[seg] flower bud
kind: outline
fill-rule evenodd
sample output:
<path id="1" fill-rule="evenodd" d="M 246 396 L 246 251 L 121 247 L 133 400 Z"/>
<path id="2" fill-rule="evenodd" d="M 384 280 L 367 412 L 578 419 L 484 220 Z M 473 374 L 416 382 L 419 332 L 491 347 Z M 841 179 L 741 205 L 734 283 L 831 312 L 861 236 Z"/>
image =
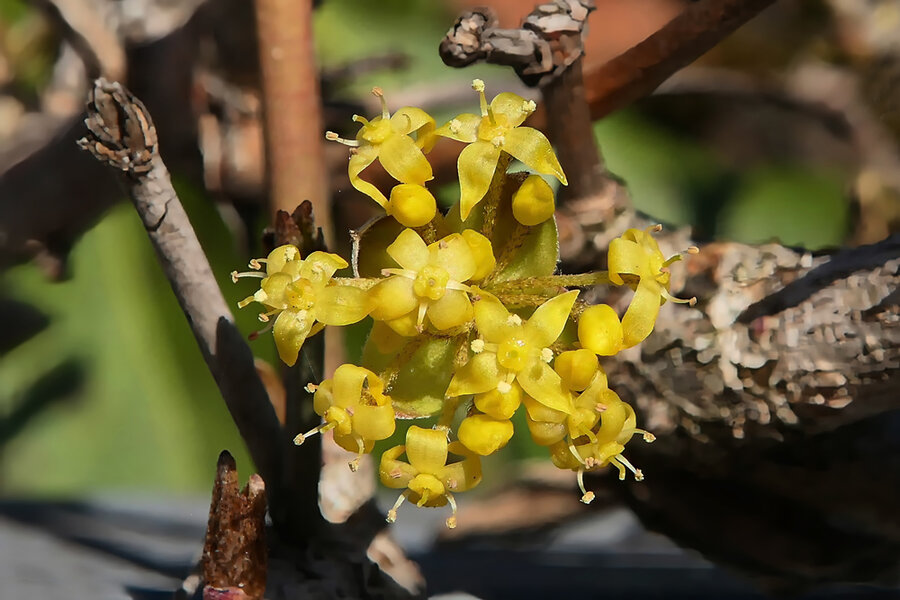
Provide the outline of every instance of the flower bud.
<path id="1" fill-rule="evenodd" d="M 436 201 L 433 195 L 422 185 L 404 183 L 395 186 L 392 190 L 390 196 L 388 211 L 398 222 L 407 227 L 419 227 L 427 224 L 433 219 L 436 213 Z"/>
<path id="2" fill-rule="evenodd" d="M 578 323 L 578 334 L 579 340 L 583 347 L 601 356 L 613 356 L 623 347 L 623 332 L 622 325 L 616 313 L 609 305 L 599 304 L 587 308 L 580 317 Z"/>
<path id="3" fill-rule="evenodd" d="M 512 199 L 512 209 L 515 219 L 520 223 L 527 226 L 537 226 L 553 216 L 555 208 L 553 191 L 543 178 L 538 175 L 530 175 L 515 193 Z"/>

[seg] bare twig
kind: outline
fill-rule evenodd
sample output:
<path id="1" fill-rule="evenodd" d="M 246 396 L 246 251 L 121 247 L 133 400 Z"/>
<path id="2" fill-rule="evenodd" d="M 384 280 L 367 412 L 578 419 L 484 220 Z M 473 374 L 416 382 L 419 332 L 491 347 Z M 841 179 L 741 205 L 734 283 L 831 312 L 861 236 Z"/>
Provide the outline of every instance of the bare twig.
<path id="1" fill-rule="evenodd" d="M 739 27 L 775 1 L 773 0 L 701 0 L 688 5 L 684 12 L 648 38 L 605 64 L 585 74 L 587 98 L 593 118 L 597 119 L 650 93 L 671 75 L 704 54 Z"/>
<path id="2" fill-rule="evenodd" d="M 252 475 L 243 491 L 239 487 L 238 473 L 234 459 L 226 450 L 219 455 L 203 552 L 200 562 L 201 575 L 204 586 L 204 600 L 240 591 L 238 598 L 249 600 L 261 600 L 265 591 L 267 554 L 265 540 L 265 523 L 266 503 L 265 484 L 258 475 Z"/>
<path id="3" fill-rule="evenodd" d="M 203 355 L 257 467 L 267 481 L 276 481 L 280 472 L 279 423 L 254 366 L 252 353 L 233 323 L 231 313 L 219 289 L 199 242 L 171 183 L 168 171 L 159 154 L 155 128 L 144 105 L 121 85 L 100 79 L 93 86 L 86 123 L 90 132 L 79 143 L 97 158 L 122 172 L 124 185 L 141 218 L 175 294 L 188 320 Z"/>
<path id="4" fill-rule="evenodd" d="M 262 80 L 268 172 L 270 188 L 270 208 L 273 215 L 279 210 L 291 212 L 305 200 L 311 200 L 318 224 L 330 245 L 333 239 L 325 164 L 323 156 L 324 132 L 322 123 L 318 76 L 313 45 L 311 0 L 255 0 Z"/>

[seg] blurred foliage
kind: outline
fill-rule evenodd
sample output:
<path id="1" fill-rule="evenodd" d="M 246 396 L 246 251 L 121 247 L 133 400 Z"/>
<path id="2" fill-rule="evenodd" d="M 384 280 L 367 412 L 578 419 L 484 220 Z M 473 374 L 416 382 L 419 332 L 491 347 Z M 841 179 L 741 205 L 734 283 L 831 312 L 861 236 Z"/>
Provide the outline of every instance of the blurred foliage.
<path id="1" fill-rule="evenodd" d="M 9 417 L 28 414 L 27 424 L 7 437 L 0 436 L 0 487 L 5 493 L 74 494 L 111 488 L 150 489 L 189 493 L 208 493 L 218 451 L 227 447 L 243 465 L 248 458 L 131 205 L 122 203 L 82 239 L 71 254 L 71 280 L 52 284 L 33 266 L 21 266 L 0 275 L 0 286 L 16 300 L 32 303 L 52 319 L 46 329 L 5 356 L 0 364 L 0 420 L 9 428 Z M 662 222 L 695 225 L 712 237 L 753 242 L 777 238 L 789 244 L 817 248 L 840 244 L 848 224 L 843 181 L 806 167 L 780 164 L 756 165 L 746 173 L 725 165 L 712 150 L 643 116 L 639 110 L 624 110 L 597 124 L 596 133 L 609 168 L 627 181 L 637 207 Z M 497 82 L 511 79 L 508 70 L 481 65 L 459 71 L 442 66 L 436 47 L 454 18 L 447 5 L 429 0 L 368 2 L 329 0 L 316 13 L 317 53 L 324 66 L 333 67 L 381 53 L 402 52 L 410 57 L 408 70 L 375 73 L 355 81 L 340 93 L 361 98 L 375 84 L 390 91 L 456 81 L 465 86 L 474 76 Z M 250 291 L 231 282 L 227 273 L 247 263 L 209 198 L 182 185 L 179 190 L 228 300 L 232 305 Z M 30 66 L 18 75 L 35 90 L 48 77 L 54 55 L 38 44 L 21 54 Z M 17 27 L 38 16 L 34 8 L 19 0 L 0 0 L 0 28 L 7 43 Z M 499 468 L 515 458 L 542 452 L 531 444 L 513 444 L 490 469 Z M 360 349 L 368 328 L 365 322 L 347 329 L 350 358 Z M 251 345 L 258 356 L 274 360 L 271 336 L 263 336 Z M 251 311 L 236 313 L 240 329 L 247 333 L 261 327 Z M 56 398 L 24 414 L 21 406 L 39 396 Z M 441 200 L 454 200 L 459 189 L 448 185 Z"/>

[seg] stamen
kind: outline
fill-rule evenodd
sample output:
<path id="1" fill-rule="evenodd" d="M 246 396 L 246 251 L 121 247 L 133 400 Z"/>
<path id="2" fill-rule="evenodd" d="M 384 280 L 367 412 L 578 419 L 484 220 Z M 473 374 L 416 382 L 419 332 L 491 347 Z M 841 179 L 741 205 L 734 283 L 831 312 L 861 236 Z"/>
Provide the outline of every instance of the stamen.
<path id="1" fill-rule="evenodd" d="M 326 140 L 335 141 L 344 145 L 352 147 L 358 147 L 360 143 L 356 140 L 350 140 L 343 138 L 339 137 L 337 133 L 330 131 L 326 131 L 325 136 Z"/>
<path id="2" fill-rule="evenodd" d="M 426 301 L 421 301 L 418 308 L 417 321 L 416 328 L 417 332 L 421 333 L 425 330 L 424 324 L 424 320 L 428 307 L 430 303 Z"/>
<path id="3" fill-rule="evenodd" d="M 599 402 L 595 405 L 594 409 L 596 412 L 601 413 L 607 410 L 608 407 L 604 404 Z"/>
<path id="4" fill-rule="evenodd" d="M 476 354 L 483 352 L 485 348 L 485 341 L 480 338 L 472 341 L 470 345 L 471 350 Z"/>
<path id="5" fill-rule="evenodd" d="M 620 463 L 634 474 L 636 481 L 642 481 L 644 478 L 644 476 L 640 469 L 635 468 L 623 455 L 619 454 L 613 458 L 611 462 L 614 461 Z M 625 480 L 624 471 L 620 471 L 620 480 Z"/>
<path id="6" fill-rule="evenodd" d="M 500 381 L 497 385 L 496 390 L 502 394 L 506 394 L 510 392 L 512 388 L 511 384 L 505 381 Z"/>
<path id="7" fill-rule="evenodd" d="M 663 230 L 663 228 L 662 224 L 657 224 L 648 228 L 648 232 L 652 232 L 657 233 Z"/>
<path id="8" fill-rule="evenodd" d="M 231 272 L 231 278 L 233 283 L 237 283 L 240 278 L 257 278 L 262 279 L 266 277 L 265 273 L 255 272 L 239 272 L 235 270 Z"/>
<path id="9" fill-rule="evenodd" d="M 496 125 L 495 119 L 491 109 L 487 103 L 484 91 L 486 87 L 482 79 L 475 79 L 472 83 L 472 88 L 479 93 L 480 99 L 479 97 L 481 116 L 484 117 L 489 117 L 491 124 Z"/>
<path id="10" fill-rule="evenodd" d="M 450 132 L 454 134 L 458 134 L 461 130 L 462 124 L 458 119 L 454 118 L 449 123 L 449 128 Z"/>
<path id="11" fill-rule="evenodd" d="M 696 246 L 692 246 L 694 245 L 688 247 L 685 251 L 685 253 L 693 255 L 696 255 L 700 253 L 700 249 Z"/>
<path id="12" fill-rule="evenodd" d="M 372 94 L 379 98 L 381 102 L 382 108 L 382 117 L 385 121 L 390 118 L 390 114 L 387 108 L 386 102 L 382 88 L 376 86 L 372 88 Z"/>
<path id="13" fill-rule="evenodd" d="M 261 335 L 266 333 L 272 329 L 274 325 L 275 321 L 270 320 L 266 326 L 262 329 L 254 332 L 248 335 L 248 340 L 252 341 L 256 339 Z"/>
<path id="14" fill-rule="evenodd" d="M 697 302 L 697 298 L 693 297 L 685 299 L 676 297 L 672 295 L 666 288 L 661 286 L 661 295 L 669 301 L 680 304 L 687 304 L 691 306 L 695 306 Z"/>
<path id="15" fill-rule="evenodd" d="M 458 509 L 454 496 L 449 492 L 445 492 L 445 496 L 447 499 L 449 505 L 451 506 L 452 514 L 446 521 L 446 525 L 448 529 L 452 529 L 456 528 L 457 524 L 457 515 Z"/>
<path id="16" fill-rule="evenodd" d="M 585 504 L 590 504 L 595 498 L 595 494 L 591 491 L 587 491 L 584 484 L 584 469 L 579 469 L 577 473 L 577 482 L 579 487 L 583 494 L 581 498 L 581 502 Z"/>
<path id="17" fill-rule="evenodd" d="M 358 455 L 352 460 L 347 464 L 352 472 L 357 472 L 359 468 L 362 455 L 365 454 L 365 446 L 364 441 L 362 437 L 356 434 L 355 439 L 358 446 Z"/>
<path id="18" fill-rule="evenodd" d="M 304 390 L 308 393 L 315 393 L 319 387 L 320 386 L 314 383 L 310 382 L 304 386 Z"/>
<path id="19" fill-rule="evenodd" d="M 553 360 L 553 351 L 549 348 L 544 347 L 541 351 L 541 358 L 543 362 L 548 363 Z"/>
<path id="20" fill-rule="evenodd" d="M 527 100 L 523 102 L 522 112 L 529 114 L 536 110 L 536 103 L 532 100 Z"/>
<path id="21" fill-rule="evenodd" d="M 267 263 L 267 259 L 258 259 L 254 258 L 249 261 L 248 267 L 255 270 L 259 270 L 262 268 L 262 264 Z"/>
<path id="22" fill-rule="evenodd" d="M 392 507 L 387 513 L 386 522 L 392 523 L 396 522 L 397 518 L 397 511 L 399 508 L 407 498 L 408 491 L 406 489 L 398 498 Z"/>
<path id="23" fill-rule="evenodd" d="M 585 464 L 585 460 L 579 453 L 575 447 L 573 442 L 570 437 L 568 447 L 571 453 L 576 459 L 580 464 Z"/>
<path id="24" fill-rule="evenodd" d="M 367 125 L 369 124 L 369 120 L 363 116 L 354 114 L 351 119 L 355 122 L 361 123 L 363 125 Z"/>
<path id="25" fill-rule="evenodd" d="M 516 314 L 510 314 L 507 320 L 507 324 L 514 326 L 518 326 L 522 324 L 522 320 L 520 316 Z"/>
<path id="26" fill-rule="evenodd" d="M 647 443 L 651 443 L 656 440 L 656 436 L 652 433 L 645 430 L 636 428 L 634 431 L 637 433 L 641 433 L 643 441 Z"/>
<path id="27" fill-rule="evenodd" d="M 281 309 L 274 309 L 270 311 L 258 314 L 259 321 L 265 323 L 269 323 L 270 317 L 281 312 Z"/>
<path id="28" fill-rule="evenodd" d="M 238 308 L 243 308 L 255 301 L 255 299 L 254 295 L 250 295 L 237 303 Z"/>

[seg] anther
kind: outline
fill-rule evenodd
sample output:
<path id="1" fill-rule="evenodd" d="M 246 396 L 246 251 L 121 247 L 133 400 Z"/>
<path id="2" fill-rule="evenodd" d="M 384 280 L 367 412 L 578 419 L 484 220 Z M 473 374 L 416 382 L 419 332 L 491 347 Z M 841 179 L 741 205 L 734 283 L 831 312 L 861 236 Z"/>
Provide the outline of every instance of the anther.
<path id="1" fill-rule="evenodd" d="M 543 362 L 548 363 L 552 361 L 553 357 L 553 351 L 549 348 L 543 348 L 541 351 L 541 358 Z"/>
<path id="2" fill-rule="evenodd" d="M 360 464 L 360 457 L 358 456 L 351 461 L 347 464 L 352 472 L 356 472 L 359 470 Z"/>
<path id="3" fill-rule="evenodd" d="M 304 390 L 308 393 L 315 393 L 319 387 L 320 386 L 314 383 L 310 382 L 304 386 Z"/>
<path id="4" fill-rule="evenodd" d="M 340 137 L 337 133 L 330 131 L 326 131 L 325 136 L 326 140 L 335 141 L 344 145 L 352 147 L 358 147 L 360 143 L 356 140 L 350 140 Z"/>
<path id="5" fill-rule="evenodd" d="M 601 413 L 607 410 L 608 407 L 604 404 L 599 402 L 595 405 L 594 409 L 596 412 Z"/>
<path id="6" fill-rule="evenodd" d="M 455 499 L 451 493 L 447 492 L 446 491 L 445 496 L 450 506 L 451 506 L 452 514 L 446 521 L 446 525 L 448 529 L 452 529 L 456 528 L 457 524 L 457 514 L 458 510 L 457 505 Z"/>
<path id="7" fill-rule="evenodd" d="M 590 504 L 595 498 L 595 494 L 591 491 L 587 491 L 584 484 L 584 469 L 579 469 L 577 473 L 577 482 L 579 487 L 583 494 L 580 501 L 585 504 Z"/>
<path id="8" fill-rule="evenodd" d="M 382 119 L 386 120 L 390 118 L 389 112 L 387 108 L 386 102 L 382 88 L 376 86 L 372 88 L 372 94 L 379 98 L 381 102 L 382 110 Z"/>
<path id="9" fill-rule="evenodd" d="M 536 103 L 532 100 L 527 100 L 523 102 L 522 111 L 530 114 L 536 110 Z"/>
<path id="10" fill-rule="evenodd" d="M 476 354 L 483 352 L 485 348 L 485 341 L 479 338 L 472 341 L 470 345 L 471 350 Z"/>
<path id="11" fill-rule="evenodd" d="M 515 314 L 510 314 L 507 320 L 507 324 L 514 326 L 518 326 L 522 324 L 522 320 L 520 316 Z"/>
<path id="12" fill-rule="evenodd" d="M 248 267 L 255 270 L 259 270 L 262 268 L 262 264 L 266 262 L 266 259 L 258 259 L 254 258 L 249 261 Z"/>
<path id="13" fill-rule="evenodd" d="M 502 394 L 506 394 L 510 392 L 512 388 L 511 384 L 505 381 L 499 381 L 496 387 L 497 391 Z"/>
<path id="14" fill-rule="evenodd" d="M 688 246 L 688 248 L 684 251 L 688 254 L 694 255 L 699 254 L 700 250 L 697 246 Z"/>
<path id="15" fill-rule="evenodd" d="M 233 283 L 237 283 L 240 278 L 255 278 L 262 279 L 266 277 L 266 275 L 262 273 L 253 271 L 251 272 L 244 272 L 232 271 L 230 275 Z"/>
<path id="16" fill-rule="evenodd" d="M 663 228 L 662 224 L 656 224 L 650 228 L 651 231 L 657 233 L 663 230 Z"/>

